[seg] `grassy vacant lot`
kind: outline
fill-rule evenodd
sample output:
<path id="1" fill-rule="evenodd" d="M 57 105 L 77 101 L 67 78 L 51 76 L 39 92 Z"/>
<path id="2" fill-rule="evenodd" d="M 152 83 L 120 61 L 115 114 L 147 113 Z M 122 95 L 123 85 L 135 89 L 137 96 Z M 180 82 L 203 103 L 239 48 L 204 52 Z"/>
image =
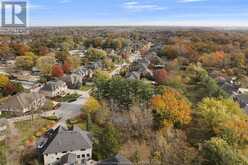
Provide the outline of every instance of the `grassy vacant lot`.
<path id="1" fill-rule="evenodd" d="M 32 120 L 15 123 L 15 126 L 18 130 L 20 134 L 20 143 L 23 144 L 28 144 L 33 142 L 34 141 L 44 133 L 50 128 L 52 127 L 55 122 L 53 121 L 42 118 L 37 118 Z"/>
<path id="2" fill-rule="evenodd" d="M 37 159 L 35 158 L 37 158 L 35 150 L 35 143 L 38 138 L 45 132 L 54 125 L 55 122 L 53 121 L 41 118 L 37 118 L 32 120 L 27 121 L 23 121 L 15 123 L 10 123 L 10 127 L 6 146 L 0 144 L 0 151 L 5 150 L 7 162 L 12 165 L 27 164 L 38 165 L 39 163 Z M 2 160 L 1 155 L 2 157 L 2 152 L 0 152 L 0 161 Z M 0 165 L 2 165 L 1 162 Z M 6 164 L 5 162 L 4 165 Z"/>

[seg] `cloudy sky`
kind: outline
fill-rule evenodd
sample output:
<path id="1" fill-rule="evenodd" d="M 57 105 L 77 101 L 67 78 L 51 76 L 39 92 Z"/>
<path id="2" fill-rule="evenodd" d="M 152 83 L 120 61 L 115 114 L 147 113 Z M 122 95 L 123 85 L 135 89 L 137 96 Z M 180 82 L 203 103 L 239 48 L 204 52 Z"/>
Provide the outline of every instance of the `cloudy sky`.
<path id="1" fill-rule="evenodd" d="M 29 17 L 31 26 L 68 26 L 79 25 L 77 26 L 86 25 L 169 25 L 200 26 L 248 26 L 248 0 L 29 0 L 29 8 L 30 12 Z"/>

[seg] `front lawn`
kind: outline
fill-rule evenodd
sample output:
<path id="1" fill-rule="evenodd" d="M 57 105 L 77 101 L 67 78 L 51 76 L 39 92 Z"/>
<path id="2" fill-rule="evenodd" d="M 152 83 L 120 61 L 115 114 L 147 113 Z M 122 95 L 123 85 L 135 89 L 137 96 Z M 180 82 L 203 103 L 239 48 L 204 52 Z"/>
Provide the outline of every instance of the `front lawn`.
<path id="1" fill-rule="evenodd" d="M 80 95 L 76 93 L 72 94 L 68 94 L 65 96 L 58 99 L 58 102 L 72 102 L 76 101 L 79 96 L 80 98 Z"/>
<path id="2" fill-rule="evenodd" d="M 80 88 L 81 91 L 87 91 L 93 88 L 94 86 L 95 85 L 85 84 L 87 85 L 82 85 Z"/>

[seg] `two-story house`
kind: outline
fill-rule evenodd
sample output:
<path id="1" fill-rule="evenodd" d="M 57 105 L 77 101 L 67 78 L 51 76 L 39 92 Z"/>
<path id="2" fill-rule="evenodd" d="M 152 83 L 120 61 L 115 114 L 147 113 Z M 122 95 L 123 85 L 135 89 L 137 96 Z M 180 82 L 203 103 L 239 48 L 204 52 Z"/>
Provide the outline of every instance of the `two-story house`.
<path id="1" fill-rule="evenodd" d="M 4 113 L 7 113 L 15 115 L 22 115 L 26 113 L 33 111 L 33 112 L 43 107 L 46 101 L 45 97 L 36 92 L 33 92 L 29 93 L 22 93 L 12 96 L 11 96 L 2 102 L 0 104 L 0 111 Z"/>
<path id="2" fill-rule="evenodd" d="M 92 143 L 89 132 L 83 131 L 80 128 L 76 127 L 72 128 L 74 129 L 65 129 L 64 127 L 60 126 L 54 130 L 50 130 L 43 136 L 38 140 L 37 145 L 37 149 L 39 156 L 43 158 L 44 164 L 45 165 L 50 165 L 61 164 L 72 163 L 75 165 L 83 165 L 87 163 L 92 157 Z"/>
<path id="3" fill-rule="evenodd" d="M 62 96 L 66 94 L 68 89 L 66 83 L 64 81 L 58 80 L 60 81 L 50 81 L 45 84 L 40 90 L 40 93 L 47 97 L 53 98 L 54 97 L 58 96 Z"/>

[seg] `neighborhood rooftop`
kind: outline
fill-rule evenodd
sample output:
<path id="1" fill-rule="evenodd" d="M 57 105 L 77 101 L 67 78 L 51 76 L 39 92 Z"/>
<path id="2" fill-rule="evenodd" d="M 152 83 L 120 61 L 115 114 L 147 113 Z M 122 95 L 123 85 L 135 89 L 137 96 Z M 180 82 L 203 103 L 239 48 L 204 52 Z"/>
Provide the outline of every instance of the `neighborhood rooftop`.
<path id="1" fill-rule="evenodd" d="M 83 131 L 76 127 L 72 130 L 66 130 L 64 127 L 60 126 L 54 131 L 54 135 L 50 138 L 52 139 L 48 139 L 48 143 L 50 143 L 43 149 L 43 154 L 56 153 L 67 151 L 76 150 L 87 149 L 92 147 L 92 143 L 90 139 L 89 138 L 89 133 L 85 131 Z"/>

